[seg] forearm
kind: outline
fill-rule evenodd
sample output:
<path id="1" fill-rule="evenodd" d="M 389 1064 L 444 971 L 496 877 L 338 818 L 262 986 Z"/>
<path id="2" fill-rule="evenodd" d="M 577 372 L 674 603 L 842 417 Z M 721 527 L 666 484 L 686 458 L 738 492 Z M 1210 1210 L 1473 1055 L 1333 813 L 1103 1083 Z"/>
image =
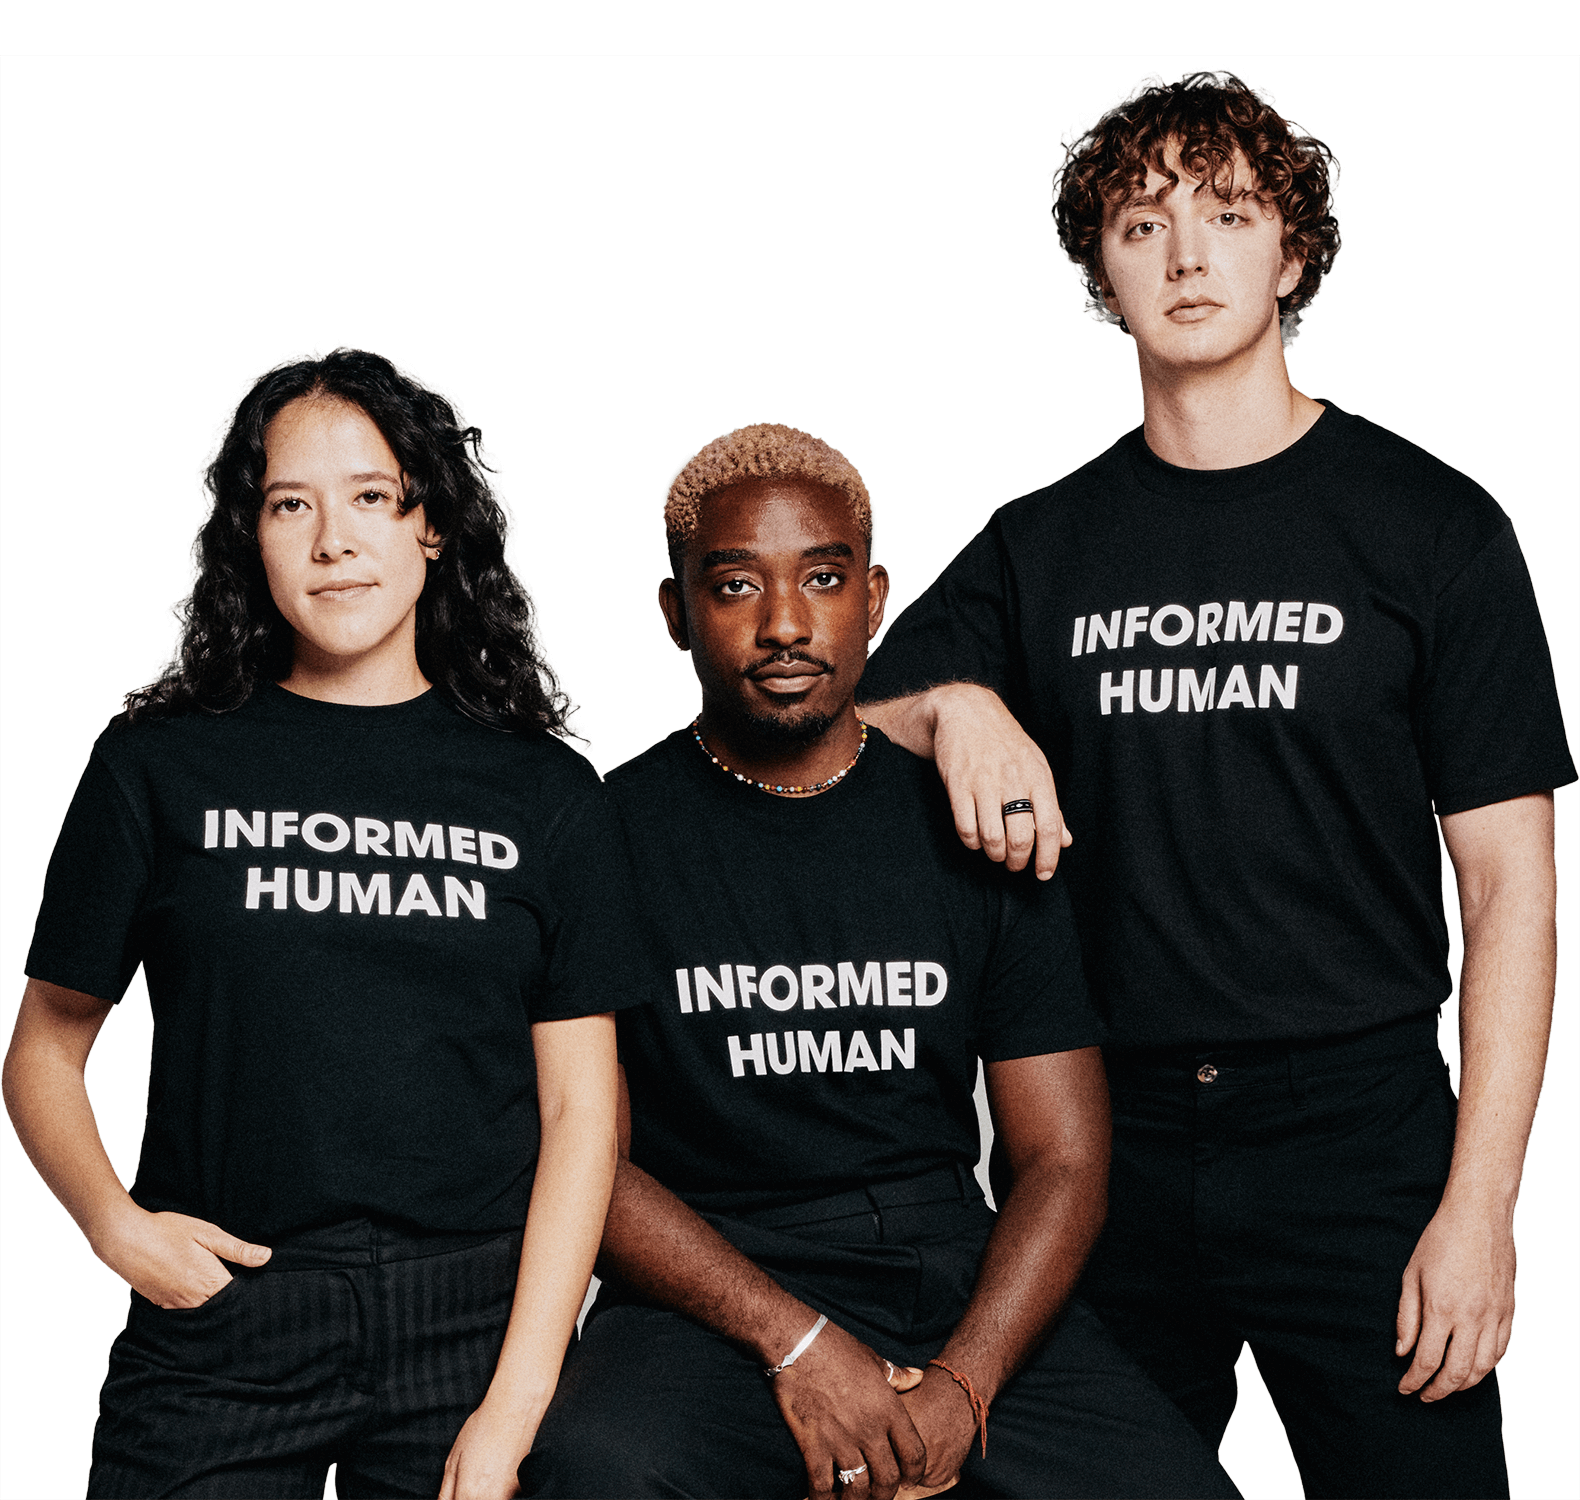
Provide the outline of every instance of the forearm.
<path id="1" fill-rule="evenodd" d="M 975 1288 L 964 1313 L 939 1357 L 953 1369 L 969 1376 L 979 1394 L 989 1402 L 1035 1350 L 1067 1300 L 1101 1228 L 1106 1211 L 1106 1172 L 1102 1164 L 1066 1165 L 1050 1162 L 1020 1173 L 1000 1212 L 981 1263 Z"/>
<path id="2" fill-rule="evenodd" d="M 570 1108 L 545 1121 L 519 1264 L 519 1272 L 506 1337 L 486 1400 L 507 1410 L 534 1432 L 555 1389 L 559 1371 L 590 1281 L 614 1174 L 616 1156 L 612 1115 L 606 1108 Z"/>
<path id="3" fill-rule="evenodd" d="M 1543 1076 L 1553 1003 L 1556 951 L 1553 886 L 1539 876 L 1526 882 L 1509 882 L 1464 911 L 1464 960 L 1461 975 L 1459 1009 L 1461 1052 L 1460 1096 L 1453 1159 L 1444 1200 L 1512 1220 L 1528 1140 Z"/>
<path id="4" fill-rule="evenodd" d="M 1443 833 L 1458 879 L 1465 956 L 1460 981 L 1461 1090 L 1449 1176 L 1441 1201 L 1404 1269 L 1396 1325 L 1396 1354 L 1414 1354 L 1397 1388 L 1430 1403 L 1476 1384 L 1499 1362 L 1508 1346 L 1515 1304 L 1514 1207 L 1545 1060 L 1555 973 L 1555 885 L 1551 796 L 1527 796 L 1442 817 Z"/>
<path id="5" fill-rule="evenodd" d="M 772 1366 L 785 1356 L 816 1321 L 817 1313 L 779 1285 L 674 1194 L 624 1158 L 618 1165 L 599 1261 L 600 1273 L 613 1276 L 654 1302 L 683 1313 L 741 1346 L 759 1363 Z"/>
<path id="6" fill-rule="evenodd" d="M 1106 1190 L 1110 1148 L 1109 1101 L 1100 1051 L 1093 1046 L 985 1064 L 985 1079 L 997 1137 L 1012 1174 L 1012 1182 L 987 1245 L 972 1296 L 941 1357 L 971 1381 L 982 1398 L 990 1400 L 1039 1344 L 1070 1294 L 1106 1216 Z"/>

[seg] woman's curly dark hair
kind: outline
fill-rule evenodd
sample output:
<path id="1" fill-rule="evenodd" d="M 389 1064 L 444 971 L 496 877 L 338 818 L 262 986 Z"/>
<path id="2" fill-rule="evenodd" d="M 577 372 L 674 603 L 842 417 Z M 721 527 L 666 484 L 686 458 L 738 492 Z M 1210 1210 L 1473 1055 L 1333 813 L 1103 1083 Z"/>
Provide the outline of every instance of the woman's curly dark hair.
<path id="1" fill-rule="evenodd" d="M 1304 257 L 1304 271 L 1296 288 L 1278 302 L 1286 337 L 1293 334 L 1300 310 L 1309 305 L 1340 247 L 1338 223 L 1330 211 L 1330 171 L 1337 163 L 1323 142 L 1300 134 L 1241 80 L 1229 73 L 1198 72 L 1170 85 L 1154 84 L 1111 111 L 1069 148 L 1055 180 L 1055 217 L 1061 245 L 1085 273 L 1085 284 L 1097 311 L 1116 322 L 1104 303 L 1101 238 L 1108 209 L 1144 185 L 1149 167 L 1175 183 L 1179 177 L 1165 165 L 1165 153 L 1177 146 L 1182 167 L 1228 200 L 1234 196 L 1236 154 L 1249 165 L 1255 194 L 1282 213 L 1284 254 Z"/>
<path id="2" fill-rule="evenodd" d="M 273 418 L 289 403 L 303 397 L 329 397 L 359 408 L 376 425 L 400 464 L 404 482 L 402 513 L 421 503 L 429 526 L 444 542 L 439 558 L 430 562 L 416 613 L 416 657 L 421 673 L 465 715 L 496 729 L 564 732 L 568 703 L 535 643 L 532 602 L 504 560 L 505 517 L 484 475 L 478 428 L 462 428 L 452 406 L 373 353 L 340 348 L 322 359 L 281 365 L 261 378 L 243 399 L 205 479 L 214 506 L 194 545 L 200 574 L 181 611 L 183 634 L 177 657 L 160 680 L 127 696 L 125 713 L 134 720 L 198 711 L 221 713 L 240 707 L 261 683 L 282 680 L 292 668 L 293 632 L 273 601 L 261 561 L 257 534 L 266 464 L 265 434 Z"/>

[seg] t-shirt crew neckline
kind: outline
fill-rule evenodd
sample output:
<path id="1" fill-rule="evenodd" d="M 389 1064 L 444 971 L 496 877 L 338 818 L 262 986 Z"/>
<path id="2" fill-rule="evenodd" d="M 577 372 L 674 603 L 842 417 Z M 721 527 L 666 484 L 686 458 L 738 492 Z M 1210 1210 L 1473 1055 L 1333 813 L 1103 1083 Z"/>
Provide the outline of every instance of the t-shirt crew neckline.
<path id="1" fill-rule="evenodd" d="M 1138 483 L 1147 490 L 1171 499 L 1211 503 L 1227 503 L 1265 495 L 1307 477 L 1326 455 L 1347 415 L 1329 400 L 1318 398 L 1324 410 L 1301 437 L 1284 449 L 1257 463 L 1225 469 L 1185 468 L 1168 463 L 1151 450 L 1145 439 L 1144 427 L 1136 427 L 1121 440 Z"/>
<path id="2" fill-rule="evenodd" d="M 680 756 L 695 784 L 711 795 L 729 797 L 746 816 L 806 826 L 807 821 L 836 816 L 842 804 L 838 799 L 871 765 L 875 756 L 881 758 L 892 748 L 876 726 L 868 726 L 866 745 L 855 764 L 835 786 L 810 796 L 786 796 L 769 792 L 737 779 L 736 773 L 713 763 L 711 750 L 705 753 L 698 746 L 692 727 L 688 725 L 673 736 L 676 752 Z"/>
<path id="3" fill-rule="evenodd" d="M 400 727 L 432 716 L 448 706 L 442 696 L 431 686 L 415 697 L 395 703 L 374 705 L 345 704 L 306 697 L 270 681 L 258 690 L 255 700 L 260 710 L 269 717 L 300 722 L 332 723 L 344 729 Z"/>

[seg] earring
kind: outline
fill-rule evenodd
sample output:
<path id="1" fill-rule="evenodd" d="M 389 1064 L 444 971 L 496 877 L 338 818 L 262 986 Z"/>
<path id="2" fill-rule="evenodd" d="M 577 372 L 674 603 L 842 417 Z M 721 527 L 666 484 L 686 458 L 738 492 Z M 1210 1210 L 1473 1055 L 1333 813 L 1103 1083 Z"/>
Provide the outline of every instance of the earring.
<path id="1" fill-rule="evenodd" d="M 1126 334 L 1130 334 L 1130 330 L 1124 317 L 1121 313 L 1119 320 L 1119 326 L 1122 332 Z"/>

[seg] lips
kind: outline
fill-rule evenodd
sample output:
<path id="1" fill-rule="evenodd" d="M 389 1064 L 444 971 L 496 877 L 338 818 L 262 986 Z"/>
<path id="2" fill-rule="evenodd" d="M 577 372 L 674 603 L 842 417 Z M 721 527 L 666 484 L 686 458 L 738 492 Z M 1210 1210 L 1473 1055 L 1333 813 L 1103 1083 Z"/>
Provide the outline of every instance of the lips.
<path id="1" fill-rule="evenodd" d="M 371 581 L 351 580 L 339 580 L 308 591 L 310 596 L 325 599 L 332 602 L 354 598 L 375 586 Z"/>
<path id="2" fill-rule="evenodd" d="M 1172 316 L 1177 313 L 1203 309 L 1217 308 L 1222 306 L 1209 298 L 1198 297 L 1176 300 L 1166 311 L 1166 316 Z"/>
<path id="3" fill-rule="evenodd" d="M 774 658 L 747 669 L 744 675 L 766 693 L 777 696 L 801 693 L 810 689 L 817 678 L 833 670 L 830 664 L 815 659 L 798 657 L 788 659 Z"/>

